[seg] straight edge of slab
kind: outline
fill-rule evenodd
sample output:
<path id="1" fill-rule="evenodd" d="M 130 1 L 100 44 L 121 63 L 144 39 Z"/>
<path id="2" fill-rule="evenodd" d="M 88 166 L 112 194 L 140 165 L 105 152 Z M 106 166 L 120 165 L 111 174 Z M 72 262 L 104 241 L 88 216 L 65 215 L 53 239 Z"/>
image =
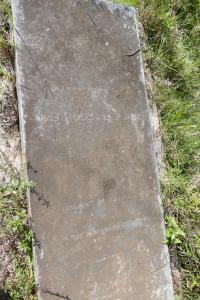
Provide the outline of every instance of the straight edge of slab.
<path id="1" fill-rule="evenodd" d="M 27 166 L 26 149 L 26 142 L 25 121 L 24 117 L 23 98 L 24 96 L 19 83 L 21 78 L 23 78 L 23 74 L 21 71 L 19 64 L 17 48 L 21 43 L 21 39 L 18 32 L 18 23 L 24 19 L 23 11 L 20 8 L 20 0 L 11 0 L 11 5 L 13 20 L 14 41 L 16 46 L 15 51 L 15 61 L 16 79 L 17 101 L 18 103 L 19 121 L 20 140 L 22 155 L 22 169 L 23 175 L 27 181 L 29 181 L 28 174 Z M 40 278 L 37 260 L 36 247 L 32 246 L 33 260 L 33 270 L 35 282 L 37 296 L 38 300 L 43 300 L 39 286 L 40 282 L 39 281 Z M 27 191 L 28 209 L 28 213 L 31 219 L 32 217 L 30 195 L 30 190 L 28 187 Z M 34 245 L 34 240 L 32 236 L 32 245 Z M 31 227 L 33 228 L 32 220 L 31 222 Z M 20 20 L 18 19 L 20 15 Z"/>
<path id="2" fill-rule="evenodd" d="M 23 98 L 24 96 L 19 83 L 21 78 L 23 78 L 23 74 L 21 71 L 19 64 L 17 51 L 15 51 L 15 59 L 16 79 L 17 99 L 18 103 L 20 135 L 22 155 L 22 160 L 24 167 L 24 177 L 28 180 L 27 166 L 26 151 L 26 139 L 25 124 L 23 104 Z M 113 13 L 117 10 L 126 15 L 133 18 L 135 23 L 136 29 L 136 34 L 138 41 L 139 49 L 141 49 L 139 34 L 138 22 L 136 15 L 136 9 L 130 6 L 128 7 L 120 4 L 114 3 L 110 0 L 94 0 L 97 5 L 102 2 L 105 4 L 110 12 Z M 24 18 L 23 11 L 20 7 L 20 0 L 11 0 L 12 13 L 14 22 L 14 35 L 15 45 L 20 45 L 23 40 L 23 37 L 20 37 L 18 31 L 18 27 Z M 168 296 L 167 300 L 174 300 L 174 294 L 169 255 L 168 246 L 163 243 L 163 257 L 166 261 L 163 266 L 161 266 L 164 270 L 165 277 L 167 282 L 166 288 L 168 291 Z M 149 121 L 151 125 L 152 147 L 152 159 L 156 173 L 157 189 L 157 200 L 159 204 L 161 216 L 162 217 L 161 224 L 161 229 L 163 233 L 163 239 L 165 235 L 165 230 L 164 215 L 162 201 L 160 195 L 160 186 L 158 176 L 158 171 L 157 164 L 155 156 L 154 139 L 153 132 L 152 123 L 153 122 Z M 37 261 L 37 257 L 35 247 L 33 247 L 33 264 L 34 274 L 38 300 L 43 300 L 39 286 L 40 282 L 40 278 Z M 147 93 L 145 77 L 143 64 L 143 60 L 141 50 L 140 52 L 140 79 L 144 87 L 145 93 L 145 99 L 148 111 L 148 117 L 150 121 L 150 111 L 148 98 Z M 30 190 L 27 191 L 28 205 L 28 212 L 30 217 L 32 216 L 31 212 L 30 197 Z"/>
<path id="3" fill-rule="evenodd" d="M 160 185 L 158 171 L 158 167 L 156 158 L 155 153 L 155 141 L 153 133 L 153 129 L 152 122 L 150 117 L 151 111 L 149 106 L 149 102 L 147 92 L 145 76 L 144 69 L 144 65 L 143 60 L 142 53 L 140 50 L 140 72 L 141 78 L 140 78 L 144 86 L 145 94 L 145 99 L 148 111 L 148 115 L 149 121 L 151 128 L 152 150 L 152 162 L 153 160 L 156 175 L 157 189 L 157 200 L 159 204 L 161 217 L 161 228 L 163 235 L 163 240 L 165 237 L 165 230 L 164 213 L 162 200 L 160 195 L 161 195 Z M 163 256 L 167 262 L 162 266 L 164 269 L 165 278 L 168 283 L 165 288 L 169 288 L 169 291 L 168 296 L 170 300 L 174 300 L 174 292 L 172 276 L 171 269 L 169 251 L 168 246 L 163 242 Z M 141 46 L 139 33 L 139 29 L 137 17 L 137 12 L 132 6 L 132 10 L 133 8 L 135 12 L 133 15 L 134 20 L 135 18 L 136 29 L 139 47 L 141 50 Z"/>

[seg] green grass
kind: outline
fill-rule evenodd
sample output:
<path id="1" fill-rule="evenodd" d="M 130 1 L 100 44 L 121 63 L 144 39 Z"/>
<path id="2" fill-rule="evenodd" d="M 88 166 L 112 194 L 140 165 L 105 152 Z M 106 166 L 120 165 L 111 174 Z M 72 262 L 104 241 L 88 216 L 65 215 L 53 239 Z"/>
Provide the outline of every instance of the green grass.
<path id="1" fill-rule="evenodd" d="M 30 226 L 30 221 L 28 216 L 27 199 L 27 189 L 29 185 L 20 175 L 11 168 L 9 163 L 5 162 L 1 169 L 3 169 L 6 174 L 7 179 L 0 188 L 0 244 L 4 246 L 5 252 L 3 258 L 7 260 L 3 264 L 6 269 L 7 267 L 7 273 L 0 284 L 0 299 L 21 300 L 32 300 L 36 299 L 34 282 L 32 256 L 32 232 Z M 13 33 L 12 26 L 11 11 L 10 6 L 7 0 L 1 0 L 0 3 L 0 81 L 6 82 L 5 86 L 7 86 L 4 91 L 4 85 L 2 85 L 0 92 L 0 97 L 4 97 L 4 95 L 14 94 L 13 90 L 11 70 L 14 62 L 14 51 L 12 33 Z"/>
<path id="2" fill-rule="evenodd" d="M 8 178 L 7 183 L 0 187 L 0 210 L 1 228 L 2 228 L 0 236 L 1 241 L 8 241 L 9 245 L 8 252 L 10 263 L 9 267 L 10 271 L 4 282 L 2 287 L 4 292 L 9 295 L 9 299 L 18 300 L 22 299 L 25 300 L 31 300 L 35 299 L 35 293 L 34 278 L 32 264 L 32 232 L 30 226 L 30 221 L 27 212 L 27 198 L 26 200 L 27 188 L 31 187 L 25 180 L 21 179 L 19 175 L 15 174 L 10 171 L 6 170 L 7 178 Z"/>
<path id="3" fill-rule="evenodd" d="M 200 0 L 143 0 L 139 1 L 130 0 L 120 1 L 114 1 L 135 6 L 138 10 L 139 18 L 143 26 L 146 43 L 143 52 L 146 71 L 151 73 L 152 77 L 151 97 L 155 102 L 159 111 L 164 149 L 164 159 L 166 170 L 165 175 L 161 182 L 162 196 L 165 211 L 166 227 L 166 238 L 169 245 L 172 259 L 180 271 L 181 279 L 181 285 L 175 289 L 180 299 L 189 299 L 193 300 L 200 299 L 200 175 L 200 70 Z"/>
<path id="4" fill-rule="evenodd" d="M 12 37 L 12 26 L 13 28 L 12 22 L 11 11 L 9 3 L 5 0 L 1 0 L 0 3 L 0 14 L 1 12 L 0 19 L 0 78 L 4 77 L 4 76 L 9 78 L 10 76 L 9 72 L 6 67 L 7 64 L 13 63 L 14 54 L 13 49 L 14 49 L 14 45 Z"/>

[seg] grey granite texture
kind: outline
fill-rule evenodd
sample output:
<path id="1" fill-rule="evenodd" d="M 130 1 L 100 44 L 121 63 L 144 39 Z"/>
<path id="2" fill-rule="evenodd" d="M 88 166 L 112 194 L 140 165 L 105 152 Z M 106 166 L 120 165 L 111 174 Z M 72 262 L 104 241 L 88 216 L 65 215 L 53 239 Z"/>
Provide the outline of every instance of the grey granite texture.
<path id="1" fill-rule="evenodd" d="M 55 299 L 86 300 L 173 300 L 173 292 L 167 245 L 163 245 L 164 235 L 164 225 L 158 185 L 157 174 L 149 114 L 135 12 L 133 8 L 127 8 L 100 1 L 56 0 L 12 0 L 15 30 L 17 81 L 22 146 L 24 158 L 27 162 L 28 178 L 36 183 L 36 187 L 29 193 L 30 211 L 33 220 L 35 268 L 39 299 L 48 300 Z"/>

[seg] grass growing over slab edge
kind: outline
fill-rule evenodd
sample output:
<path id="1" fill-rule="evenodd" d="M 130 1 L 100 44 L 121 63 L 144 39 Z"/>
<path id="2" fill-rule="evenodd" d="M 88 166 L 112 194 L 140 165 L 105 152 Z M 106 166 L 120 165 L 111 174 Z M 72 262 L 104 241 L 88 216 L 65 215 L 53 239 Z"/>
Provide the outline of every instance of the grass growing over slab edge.
<path id="1" fill-rule="evenodd" d="M 0 284 L 0 299 L 23 300 L 36 300 L 33 270 L 32 245 L 32 233 L 29 220 L 28 213 L 27 190 L 31 185 L 25 180 L 22 177 L 16 170 L 12 168 L 12 162 L 8 162 L 4 153 L 1 153 L 1 162 L 0 171 L 5 174 L 5 179 L 3 183 L 0 187 L 0 246 L 0 259 L 5 261 L 0 263 L 5 270 L 3 273 Z M 15 92 L 15 78 L 13 72 L 14 56 L 13 29 L 10 4 L 8 0 L 0 0 L 0 84 L 0 107 L 1 121 L 5 131 L 9 135 L 14 134 L 18 128 L 17 122 L 18 118 L 16 108 L 12 109 L 16 103 Z"/>
<path id="2" fill-rule="evenodd" d="M 194 0 L 125 0 L 117 0 L 118 3 L 136 6 L 139 18 L 143 26 L 145 38 L 145 46 L 142 50 L 146 71 L 151 73 L 152 81 L 150 96 L 156 104 L 159 112 L 164 149 L 163 158 L 165 165 L 165 175 L 161 180 L 162 197 L 165 211 L 166 231 L 166 241 L 169 245 L 172 264 L 175 269 L 179 270 L 178 277 L 174 275 L 174 284 L 177 299 L 188 299 L 195 300 L 200 299 L 200 0 Z"/>

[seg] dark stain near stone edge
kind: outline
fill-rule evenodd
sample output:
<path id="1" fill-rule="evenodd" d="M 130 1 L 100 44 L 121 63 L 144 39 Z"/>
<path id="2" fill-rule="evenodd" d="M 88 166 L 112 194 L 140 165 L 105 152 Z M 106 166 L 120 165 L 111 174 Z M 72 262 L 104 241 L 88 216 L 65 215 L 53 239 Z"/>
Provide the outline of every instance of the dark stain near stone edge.
<path id="1" fill-rule="evenodd" d="M 40 203 L 44 206 L 46 206 L 46 208 L 49 208 L 50 204 L 50 202 L 46 200 L 46 197 L 45 199 L 44 194 L 39 193 L 36 189 L 35 187 L 32 187 L 30 190 L 31 193 L 36 195 L 38 202 L 42 202 Z"/>
<path id="2" fill-rule="evenodd" d="M 39 247 L 37 248 L 41 249 L 41 243 L 38 239 L 36 235 L 37 234 L 33 232 L 33 247 Z"/>
<path id="3" fill-rule="evenodd" d="M 46 294 L 57 297 L 58 298 L 68 300 L 73 300 L 67 295 L 65 296 L 60 294 L 59 292 L 54 291 L 47 288 L 44 289 L 40 291 L 44 294 Z"/>
<path id="4" fill-rule="evenodd" d="M 39 172 L 35 169 L 33 167 L 29 161 L 27 163 L 27 169 L 32 171 L 36 174 Z"/>

